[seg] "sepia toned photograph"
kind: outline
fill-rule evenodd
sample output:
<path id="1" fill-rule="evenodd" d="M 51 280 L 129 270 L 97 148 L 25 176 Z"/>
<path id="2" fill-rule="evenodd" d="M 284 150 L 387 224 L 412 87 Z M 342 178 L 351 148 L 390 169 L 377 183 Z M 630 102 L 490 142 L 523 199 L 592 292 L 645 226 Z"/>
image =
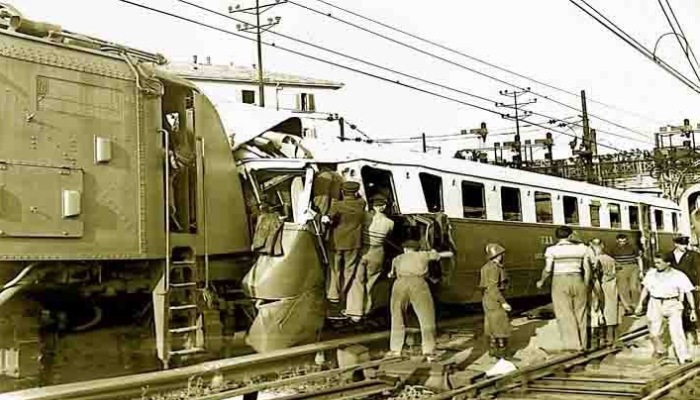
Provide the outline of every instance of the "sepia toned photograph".
<path id="1" fill-rule="evenodd" d="M 689 0 L 435 1 L 387 0 L 0 0 L 0 400 L 266 400 L 270 399 L 489 400 L 700 400 L 700 66 L 694 50 L 700 41 L 700 2 Z"/>

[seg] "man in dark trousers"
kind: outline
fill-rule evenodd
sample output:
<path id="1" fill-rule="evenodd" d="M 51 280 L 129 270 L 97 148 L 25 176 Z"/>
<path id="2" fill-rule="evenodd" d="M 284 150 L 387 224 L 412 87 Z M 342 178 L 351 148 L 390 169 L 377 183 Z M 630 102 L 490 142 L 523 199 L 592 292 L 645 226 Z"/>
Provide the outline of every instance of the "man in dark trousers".
<path id="1" fill-rule="evenodd" d="M 672 267 L 685 273 L 695 288 L 697 293 L 699 283 L 698 279 L 700 276 L 700 254 L 688 248 L 689 244 L 689 237 L 685 236 L 674 237 L 674 248 L 669 257 Z M 684 313 L 683 323 L 685 331 L 690 333 L 693 337 L 694 342 L 698 343 L 697 327 L 697 321 L 692 321 L 688 318 L 688 314 Z M 697 304 L 693 305 L 685 304 L 683 309 L 688 310 L 694 306 L 697 310 Z M 696 303 L 700 300 L 700 296 L 694 296 Z"/>
<path id="2" fill-rule="evenodd" d="M 355 275 L 356 270 L 361 258 L 362 238 L 362 231 L 366 204 L 365 200 L 357 196 L 361 184 L 349 181 L 342 184 L 342 200 L 333 200 L 326 221 L 330 222 L 331 228 L 330 246 L 332 254 L 330 262 L 330 273 L 328 278 L 327 295 L 328 300 L 336 305 L 331 311 L 331 317 L 342 317 L 340 314 L 342 306 L 341 302 L 345 297 Z"/>
<path id="3" fill-rule="evenodd" d="M 632 315 L 639 298 L 640 292 L 640 282 L 643 275 L 643 263 L 640 251 L 630 242 L 625 234 L 618 234 L 616 238 L 616 245 L 609 249 L 608 254 L 615 259 L 617 271 L 617 280 L 619 295 L 625 310 L 625 315 Z"/>

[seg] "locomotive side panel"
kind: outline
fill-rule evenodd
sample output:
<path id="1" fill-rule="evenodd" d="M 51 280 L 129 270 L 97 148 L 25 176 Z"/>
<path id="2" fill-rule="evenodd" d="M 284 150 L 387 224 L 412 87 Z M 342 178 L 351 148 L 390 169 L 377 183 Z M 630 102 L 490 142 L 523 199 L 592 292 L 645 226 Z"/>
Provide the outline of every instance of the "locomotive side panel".
<path id="1" fill-rule="evenodd" d="M 124 62 L 114 58 L 95 55 L 9 34 L 0 34 L 0 201 L 0 257 L 5 260 L 18 259 L 128 258 L 141 256 L 146 244 L 140 209 L 144 204 L 143 189 L 139 183 L 140 148 L 137 134 L 136 90 L 132 73 Z"/>

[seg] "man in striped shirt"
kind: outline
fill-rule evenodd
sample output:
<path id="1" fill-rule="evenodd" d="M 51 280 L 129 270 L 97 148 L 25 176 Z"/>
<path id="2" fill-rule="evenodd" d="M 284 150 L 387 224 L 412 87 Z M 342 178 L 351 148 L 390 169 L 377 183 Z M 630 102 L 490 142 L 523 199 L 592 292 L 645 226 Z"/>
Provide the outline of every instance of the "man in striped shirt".
<path id="1" fill-rule="evenodd" d="M 587 286 L 590 281 L 592 252 L 585 244 L 572 242 L 573 230 L 567 226 L 561 226 L 556 229 L 555 234 L 558 242 L 545 251 L 546 264 L 541 278 L 537 283 L 537 288 L 542 288 L 546 280 L 552 275 L 552 286 L 551 293 L 554 310 L 564 349 L 570 351 L 579 351 L 587 348 L 588 304 Z"/>
<path id="2" fill-rule="evenodd" d="M 643 275 L 643 262 L 639 250 L 632 245 L 625 234 L 617 234 L 617 244 L 609 250 L 609 255 L 615 259 L 617 271 L 617 282 L 620 299 L 625 309 L 625 313 L 628 315 L 632 314 L 640 296 L 640 282 Z"/>

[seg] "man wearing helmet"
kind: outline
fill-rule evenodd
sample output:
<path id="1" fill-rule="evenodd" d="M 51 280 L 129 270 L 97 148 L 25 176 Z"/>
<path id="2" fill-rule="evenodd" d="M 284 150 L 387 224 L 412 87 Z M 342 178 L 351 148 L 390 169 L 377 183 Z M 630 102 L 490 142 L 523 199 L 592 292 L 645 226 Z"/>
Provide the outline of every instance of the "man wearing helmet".
<path id="1" fill-rule="evenodd" d="M 437 261 L 444 257 L 453 257 L 453 252 L 419 251 L 420 243 L 415 240 L 407 240 L 403 244 L 404 253 L 394 258 L 389 278 L 396 277 L 392 290 L 390 306 L 391 320 L 390 355 L 400 355 L 403 348 L 406 333 L 403 314 L 406 310 L 409 304 L 413 307 L 420 323 L 422 338 L 422 353 L 427 356 L 429 361 L 434 357 L 436 328 L 434 303 L 430 289 L 425 279 L 428 273 L 428 266 L 431 261 Z"/>
<path id="2" fill-rule="evenodd" d="M 481 268 L 479 285 L 482 290 L 482 304 L 485 316 L 484 325 L 485 334 L 490 340 L 490 345 L 489 354 L 493 357 L 502 358 L 506 356 L 506 351 L 507 341 L 511 333 L 511 328 L 507 313 L 511 311 L 511 307 L 506 301 L 503 295 L 508 280 L 503 265 L 503 261 L 505 248 L 498 244 L 494 243 L 490 243 L 486 245 L 485 251 L 489 261 Z"/>

